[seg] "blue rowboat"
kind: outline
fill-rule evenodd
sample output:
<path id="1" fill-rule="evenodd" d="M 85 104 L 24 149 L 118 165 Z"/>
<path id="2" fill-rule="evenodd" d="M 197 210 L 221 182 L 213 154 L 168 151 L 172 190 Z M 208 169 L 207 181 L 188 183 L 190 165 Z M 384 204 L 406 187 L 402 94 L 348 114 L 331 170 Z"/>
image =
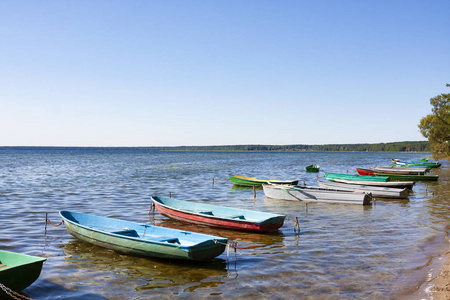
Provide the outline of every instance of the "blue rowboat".
<path id="1" fill-rule="evenodd" d="M 159 213 L 168 217 L 182 221 L 198 224 L 237 230 L 242 230 L 266 232 L 276 230 L 282 226 L 284 222 L 285 216 L 276 214 L 232 208 L 200 203 L 153 196 L 152 199 L 156 209 Z"/>
<path id="2" fill-rule="evenodd" d="M 122 253 L 139 256 L 173 259 L 194 260 L 210 260 L 223 253 L 227 244 L 228 239 L 220 237 L 145 224 L 136 223 L 117 219 L 61 210 L 60 215 L 63 219 L 68 232 L 77 238 L 85 242 Z"/>
<path id="3" fill-rule="evenodd" d="M 40 275 L 43 263 L 47 259 L 41 257 L 26 255 L 8 251 L 0 250 L 0 283 L 11 290 L 15 292 L 21 291 L 33 283 Z M 7 295 L 4 290 L 0 289 L 0 298 L 6 297 Z"/>

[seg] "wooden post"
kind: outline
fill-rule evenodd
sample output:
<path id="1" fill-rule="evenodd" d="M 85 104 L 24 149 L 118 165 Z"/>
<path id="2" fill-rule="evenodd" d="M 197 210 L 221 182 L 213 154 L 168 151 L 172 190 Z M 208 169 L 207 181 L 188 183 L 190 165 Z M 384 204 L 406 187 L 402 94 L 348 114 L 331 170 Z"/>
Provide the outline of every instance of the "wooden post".
<path id="1" fill-rule="evenodd" d="M 169 198 L 171 198 L 171 192 L 169 192 Z"/>
<path id="2" fill-rule="evenodd" d="M 306 186 L 306 183 L 307 182 L 303 181 L 303 186 Z"/>
<path id="3" fill-rule="evenodd" d="M 46 235 L 47 227 L 48 213 L 46 213 L 45 216 L 45 234 L 43 235 Z"/>
<path id="4" fill-rule="evenodd" d="M 212 185 L 214 185 L 214 178 L 212 178 Z"/>
<path id="5" fill-rule="evenodd" d="M 299 224 L 298 219 L 296 216 L 294 219 L 294 232 L 298 231 L 296 232 L 300 233 L 300 228 Z"/>
<path id="6" fill-rule="evenodd" d="M 308 204 L 306 201 L 305 206 L 305 212 L 308 213 Z"/>
<path id="7" fill-rule="evenodd" d="M 254 199 L 256 199 L 256 189 L 254 184 L 253 187 Z"/>

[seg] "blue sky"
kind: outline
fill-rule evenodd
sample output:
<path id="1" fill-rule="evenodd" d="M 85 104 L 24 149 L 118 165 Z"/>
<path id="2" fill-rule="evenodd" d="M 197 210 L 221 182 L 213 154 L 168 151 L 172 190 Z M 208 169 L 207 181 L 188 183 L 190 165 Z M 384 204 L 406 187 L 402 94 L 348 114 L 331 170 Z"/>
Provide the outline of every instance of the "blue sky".
<path id="1" fill-rule="evenodd" d="M 431 112 L 430 98 L 450 91 L 445 85 L 450 82 L 450 1 L 322 1 L 149 1 L 32 1 L 2 0 L 0 8 L 0 146 L 166 146 L 189 145 L 376 143 L 424 139 L 417 128 L 420 119 Z"/>

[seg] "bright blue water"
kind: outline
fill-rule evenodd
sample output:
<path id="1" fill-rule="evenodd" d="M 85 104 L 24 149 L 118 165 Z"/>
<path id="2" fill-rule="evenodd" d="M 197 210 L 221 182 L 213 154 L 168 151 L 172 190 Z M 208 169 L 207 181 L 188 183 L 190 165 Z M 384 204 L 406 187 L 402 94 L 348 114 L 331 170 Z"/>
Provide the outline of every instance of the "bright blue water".
<path id="1" fill-rule="evenodd" d="M 356 173 L 355 168 L 389 164 L 391 158 L 420 159 L 426 155 L 418 153 L 255 153 L 203 152 L 150 152 L 145 150 L 97 148 L 93 149 L 66 148 L 22 149 L 0 148 L 0 249 L 47 257 L 40 278 L 24 292 L 27 296 L 39 299 L 136 299 L 181 297 L 188 298 L 256 298 L 361 299 L 385 299 L 416 285 L 425 275 L 412 270 L 425 264 L 429 258 L 438 254 L 450 217 L 448 163 L 437 172 L 442 176 L 438 182 L 416 184 L 412 195 L 406 200 L 383 200 L 369 206 L 310 203 L 306 209 L 305 203 L 268 199 L 259 189 L 254 200 L 252 189 L 234 188 L 228 179 L 228 173 L 266 179 L 297 180 L 312 185 L 324 174 L 305 173 L 305 165 L 318 163 L 323 171 Z M 60 223 L 59 210 L 69 210 L 219 235 L 238 242 L 237 253 L 223 254 L 213 261 L 205 263 L 163 261 L 126 256 L 80 242 L 67 233 L 64 227 L 50 227 L 44 236 L 45 212 L 53 223 Z M 273 234 L 246 233 L 202 227 L 177 222 L 149 211 L 151 195 L 168 196 L 175 198 L 284 214 L 288 217 L 281 230 Z M 299 218 L 301 231 L 299 235 L 294 232 L 294 217 Z"/>

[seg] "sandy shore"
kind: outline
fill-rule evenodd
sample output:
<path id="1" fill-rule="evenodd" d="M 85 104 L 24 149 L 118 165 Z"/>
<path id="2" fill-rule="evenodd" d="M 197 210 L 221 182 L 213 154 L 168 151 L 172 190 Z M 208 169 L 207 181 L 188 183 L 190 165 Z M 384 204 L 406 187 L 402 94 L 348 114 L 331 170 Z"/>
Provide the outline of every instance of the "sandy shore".
<path id="1" fill-rule="evenodd" d="M 438 275 L 436 277 L 425 283 L 423 285 L 418 293 L 422 294 L 424 297 L 420 299 L 446 300 L 450 300 L 450 251 L 447 251 L 443 258 L 446 260 L 444 264 L 440 270 Z"/>
<path id="2" fill-rule="evenodd" d="M 446 260 L 437 277 L 433 278 L 431 281 L 426 284 L 428 286 L 424 289 L 430 297 L 434 300 L 450 300 L 450 251 L 447 251 L 445 255 Z"/>
<path id="3" fill-rule="evenodd" d="M 432 276 L 418 287 L 418 290 L 412 294 L 405 297 L 401 297 L 402 299 L 417 300 L 415 299 L 426 300 L 450 300 L 450 250 L 447 250 L 445 254 L 440 257 L 435 259 L 445 260 L 437 275 Z"/>

